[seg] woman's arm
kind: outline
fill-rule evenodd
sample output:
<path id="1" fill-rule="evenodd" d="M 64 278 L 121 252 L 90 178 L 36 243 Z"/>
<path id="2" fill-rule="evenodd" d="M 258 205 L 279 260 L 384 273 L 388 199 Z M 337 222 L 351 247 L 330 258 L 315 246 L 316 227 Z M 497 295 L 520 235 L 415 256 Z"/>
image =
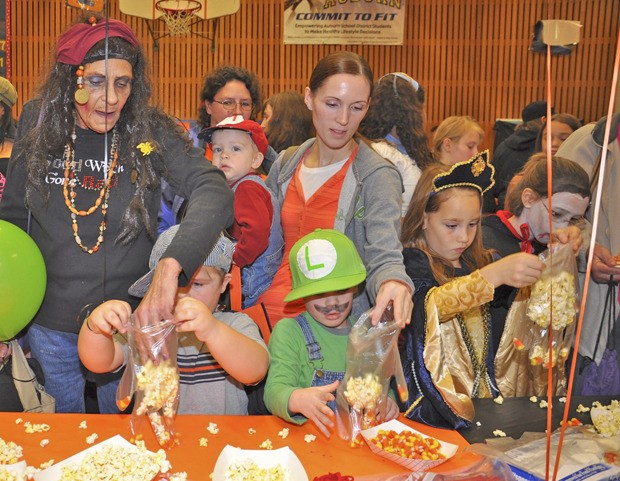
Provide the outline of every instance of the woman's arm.
<path id="1" fill-rule="evenodd" d="M 173 191 L 188 199 L 188 207 L 184 218 L 175 237 L 161 259 L 150 287 L 135 313 L 140 325 L 152 325 L 164 319 L 172 319 L 177 284 L 186 285 L 208 254 L 221 232 L 233 222 L 233 195 L 222 172 L 210 164 L 203 156 L 202 150 L 189 146 L 178 131 L 167 131 L 162 124 L 160 131 L 162 138 L 162 156 L 168 172 L 168 179 Z"/>
<path id="2" fill-rule="evenodd" d="M 365 179 L 362 187 L 363 211 L 363 220 L 365 243 L 361 252 L 367 271 L 366 289 L 375 305 L 372 315 L 372 322 L 377 323 L 388 303 L 393 302 L 395 319 L 402 327 L 410 321 L 413 304 L 411 298 L 413 291 L 413 285 L 405 270 L 400 239 L 400 224 L 402 193 L 402 184 L 397 170 L 386 162 L 386 167 L 377 169 L 374 173 Z"/>

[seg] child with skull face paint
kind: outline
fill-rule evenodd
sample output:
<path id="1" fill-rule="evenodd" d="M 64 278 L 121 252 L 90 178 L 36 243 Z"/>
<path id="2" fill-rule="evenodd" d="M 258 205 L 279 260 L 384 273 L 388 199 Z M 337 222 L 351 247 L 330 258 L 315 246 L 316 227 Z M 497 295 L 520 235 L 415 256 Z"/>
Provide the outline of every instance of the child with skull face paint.
<path id="1" fill-rule="evenodd" d="M 588 174 L 576 162 L 557 156 L 552 159 L 552 207 L 549 213 L 547 175 L 547 156 L 543 153 L 533 154 L 523 168 L 521 178 L 507 196 L 507 210 L 502 210 L 482 218 L 482 237 L 484 247 L 495 251 L 501 257 L 520 252 L 525 252 L 537 255 L 544 251 L 551 241 L 564 244 L 569 242 L 576 251 L 583 242 L 581 231 L 587 224 L 584 220 L 584 215 L 589 203 L 590 195 Z M 494 320 L 493 345 L 498 351 L 507 313 L 514 300 L 517 290 L 513 290 L 505 297 L 503 305 L 492 306 Z M 550 233 L 548 217 L 550 213 L 553 220 L 553 229 Z"/>
<path id="2" fill-rule="evenodd" d="M 296 241 L 289 254 L 293 288 L 286 298 L 285 302 L 303 298 L 307 310 L 295 318 L 284 318 L 277 323 L 270 337 L 269 348 L 271 362 L 266 384 L 264 400 L 267 407 L 272 413 L 288 421 L 303 425 L 309 418 L 328 438 L 334 426 L 335 392 L 344 375 L 348 337 L 352 324 L 351 314 L 353 299 L 358 287 L 366 278 L 366 270 L 353 242 L 341 232 L 330 229 L 318 229 Z M 388 399 L 388 406 L 382 417 L 387 420 L 397 417 L 399 409 L 393 400 Z"/>

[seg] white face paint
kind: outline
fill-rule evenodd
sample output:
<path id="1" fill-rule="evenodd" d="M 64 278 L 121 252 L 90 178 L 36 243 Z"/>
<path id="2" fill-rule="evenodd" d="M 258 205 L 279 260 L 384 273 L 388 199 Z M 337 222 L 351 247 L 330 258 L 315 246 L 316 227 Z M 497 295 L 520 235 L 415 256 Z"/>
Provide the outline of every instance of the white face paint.
<path id="1" fill-rule="evenodd" d="M 565 192 L 562 192 L 552 195 L 552 204 L 553 230 L 566 227 L 571 224 L 575 224 L 581 220 L 588 206 L 589 198 L 585 198 L 578 194 Z M 545 198 L 533 202 L 531 206 L 524 208 L 521 218 L 528 224 L 530 230 L 531 238 L 543 244 L 548 244 L 550 238 L 549 227 L 549 217 L 548 200 Z"/>

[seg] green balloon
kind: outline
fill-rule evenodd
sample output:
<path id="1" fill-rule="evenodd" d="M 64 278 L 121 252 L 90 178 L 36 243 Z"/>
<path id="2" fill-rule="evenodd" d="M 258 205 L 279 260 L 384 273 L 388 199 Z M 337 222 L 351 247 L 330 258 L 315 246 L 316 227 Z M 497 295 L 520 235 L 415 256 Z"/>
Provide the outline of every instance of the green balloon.
<path id="1" fill-rule="evenodd" d="M 47 279 L 45 265 L 42 255 L 36 244 L 27 233 L 11 223 L 0 220 L 0 341 L 8 340 L 16 336 L 33 318 L 40 307 L 44 297 Z"/>

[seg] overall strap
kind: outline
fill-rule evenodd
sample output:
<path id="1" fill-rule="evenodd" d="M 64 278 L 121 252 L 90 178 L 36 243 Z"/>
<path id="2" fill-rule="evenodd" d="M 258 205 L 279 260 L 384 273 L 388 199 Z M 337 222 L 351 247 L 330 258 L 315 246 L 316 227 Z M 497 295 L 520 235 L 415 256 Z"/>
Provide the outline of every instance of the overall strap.
<path id="1" fill-rule="evenodd" d="M 295 317 L 295 319 L 301 329 L 306 341 L 306 345 L 310 361 L 314 361 L 323 359 L 323 356 L 321 354 L 321 349 L 320 345 L 316 341 L 316 339 L 310 327 L 310 326 L 303 313 Z"/>

